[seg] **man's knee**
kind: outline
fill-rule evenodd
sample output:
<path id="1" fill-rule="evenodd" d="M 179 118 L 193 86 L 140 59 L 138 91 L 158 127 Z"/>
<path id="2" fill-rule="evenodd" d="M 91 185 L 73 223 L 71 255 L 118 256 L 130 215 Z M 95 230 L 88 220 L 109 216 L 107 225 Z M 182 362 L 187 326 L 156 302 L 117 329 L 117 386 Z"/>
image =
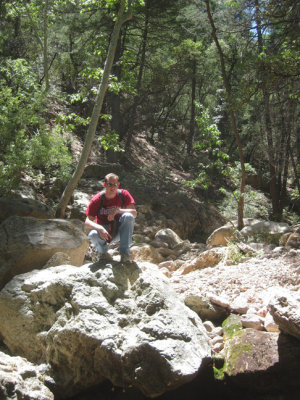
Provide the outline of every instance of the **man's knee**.
<path id="1" fill-rule="evenodd" d="M 130 213 L 124 213 L 120 218 L 121 225 L 123 223 L 133 224 L 134 222 L 134 218 L 132 214 Z"/>
<path id="2" fill-rule="evenodd" d="M 91 241 L 99 239 L 99 235 L 97 231 L 98 230 L 91 230 L 88 235 L 88 239 Z"/>

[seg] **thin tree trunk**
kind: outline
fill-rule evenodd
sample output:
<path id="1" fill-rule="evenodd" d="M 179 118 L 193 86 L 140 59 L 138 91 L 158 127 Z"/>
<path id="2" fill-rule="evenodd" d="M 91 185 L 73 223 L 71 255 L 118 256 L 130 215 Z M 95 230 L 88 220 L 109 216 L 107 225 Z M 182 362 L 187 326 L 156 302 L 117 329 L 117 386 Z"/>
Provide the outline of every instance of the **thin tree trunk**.
<path id="1" fill-rule="evenodd" d="M 112 114 L 111 123 L 111 130 L 117 133 L 121 138 L 122 123 L 121 104 L 120 93 L 110 93 L 109 97 L 109 101 L 111 106 L 111 116 Z M 121 41 L 119 37 L 114 61 L 114 65 L 112 69 L 112 74 L 117 77 L 119 82 L 121 78 L 121 67 L 119 61 L 124 50 L 121 47 Z M 117 162 L 119 153 L 113 149 L 108 149 L 106 152 L 107 161 L 111 163 Z"/>
<path id="2" fill-rule="evenodd" d="M 220 60 L 222 77 L 226 92 L 227 100 L 229 104 L 229 116 L 231 121 L 231 125 L 236 141 L 238 149 L 239 156 L 241 169 L 240 192 L 240 196 L 238 204 L 238 229 L 241 230 L 244 225 L 243 221 L 244 211 L 244 200 L 245 182 L 246 178 L 244 160 L 243 151 L 240 136 L 237 127 L 235 114 L 232 106 L 231 89 L 229 81 L 227 75 L 225 65 L 225 60 L 223 52 L 217 36 L 216 28 L 211 14 L 209 0 L 205 0 L 208 18 L 212 29 L 212 35 L 216 45 Z"/>
<path id="3" fill-rule="evenodd" d="M 130 147 L 131 142 L 133 134 L 133 130 L 134 122 L 136 117 L 137 107 L 140 101 L 140 95 L 143 73 L 144 73 L 146 58 L 146 52 L 148 36 L 149 24 L 149 19 L 150 17 L 149 13 L 150 5 L 149 0 L 145 0 L 145 20 L 143 32 L 142 41 L 141 57 L 139 71 L 137 80 L 136 91 L 137 95 L 134 102 L 130 115 L 129 121 L 127 129 L 127 135 L 125 147 L 126 152 Z"/>
<path id="4" fill-rule="evenodd" d="M 187 139 L 187 155 L 188 157 L 192 154 L 195 130 L 195 103 L 196 83 L 196 61 L 194 58 L 192 68 L 191 94 L 191 105 L 190 124 L 189 133 Z"/>
<path id="5" fill-rule="evenodd" d="M 41 37 L 40 37 L 38 32 L 38 28 L 33 20 L 29 9 L 27 5 L 25 3 L 25 7 L 35 35 L 41 47 L 41 48 L 43 55 L 43 70 L 44 74 L 43 78 L 45 79 L 45 92 L 49 92 L 48 91 L 50 87 L 49 75 L 48 56 L 48 14 L 49 2 L 50 1 L 46 0 L 45 3 L 43 11 L 43 31 L 44 37 L 42 41 Z"/>
<path id="6" fill-rule="evenodd" d="M 277 220 L 281 218 L 279 203 L 279 197 L 276 182 L 276 172 L 274 150 L 271 116 L 270 105 L 270 97 L 267 86 L 266 77 L 267 72 L 263 61 L 262 60 L 261 71 L 261 82 L 263 95 L 264 113 L 263 111 L 264 118 L 265 128 L 267 140 L 268 152 L 269 165 L 270 179 L 270 193 L 272 205 L 272 210 L 273 218 Z M 258 50 L 260 54 L 263 52 L 263 41 L 261 24 L 260 9 L 258 0 L 254 0 L 255 7 L 256 13 L 255 12 L 256 23 Z"/>
<path id="7" fill-rule="evenodd" d="M 49 77 L 48 58 L 48 0 L 45 1 L 44 11 L 44 15 L 43 28 L 44 32 L 43 49 L 43 64 L 44 68 L 45 86 L 45 92 L 48 92 L 50 87 Z"/>
<path id="8" fill-rule="evenodd" d="M 289 153 L 290 155 L 293 168 L 295 177 L 295 181 L 298 189 L 298 193 L 300 193 L 300 181 L 297 170 L 297 166 L 294 158 L 292 149 L 289 142 Z"/>
<path id="9" fill-rule="evenodd" d="M 121 28 L 124 23 L 131 18 L 131 14 L 125 14 L 125 8 L 126 0 L 121 0 L 117 18 L 114 27 L 105 63 L 102 79 L 98 89 L 96 98 L 89 126 L 82 151 L 77 167 L 63 193 L 57 208 L 56 216 L 62 218 L 64 217 L 66 208 L 73 193 L 84 171 L 85 166 L 88 160 L 95 135 L 98 122 L 102 107 L 105 94 L 108 86 L 110 73 L 112 68 L 118 40 Z"/>

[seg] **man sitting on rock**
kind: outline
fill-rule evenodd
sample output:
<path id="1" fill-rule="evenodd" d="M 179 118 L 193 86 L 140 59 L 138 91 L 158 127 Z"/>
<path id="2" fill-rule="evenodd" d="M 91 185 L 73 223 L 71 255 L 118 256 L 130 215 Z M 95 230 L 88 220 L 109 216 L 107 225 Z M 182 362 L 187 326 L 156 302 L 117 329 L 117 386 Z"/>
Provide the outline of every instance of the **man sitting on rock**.
<path id="1" fill-rule="evenodd" d="M 135 219 L 137 215 L 134 199 L 128 191 L 123 189 L 119 189 L 120 184 L 119 177 L 115 174 L 111 173 L 106 175 L 104 184 L 105 190 L 97 194 L 92 198 L 86 212 L 86 216 L 85 225 L 91 230 L 88 235 L 90 242 L 95 245 L 96 249 L 100 254 L 100 259 L 112 260 L 112 258 L 108 252 L 108 242 L 120 240 L 120 248 L 121 262 L 125 263 L 130 261 L 130 245 L 131 245 Z"/>

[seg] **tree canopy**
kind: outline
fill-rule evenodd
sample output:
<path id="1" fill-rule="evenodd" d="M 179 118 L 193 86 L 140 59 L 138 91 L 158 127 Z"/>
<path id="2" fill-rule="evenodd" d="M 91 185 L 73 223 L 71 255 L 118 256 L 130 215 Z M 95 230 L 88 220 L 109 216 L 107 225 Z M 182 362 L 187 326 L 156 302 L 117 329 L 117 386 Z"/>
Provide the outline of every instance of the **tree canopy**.
<path id="1" fill-rule="evenodd" d="M 300 151 L 300 136 L 298 131 L 299 109 L 299 24 L 300 6 L 297 0 L 195 0 L 191 1 L 151 0 L 86 0 L 40 0 L 1 1 L 0 76 L 0 195 L 8 195 L 17 185 L 23 173 L 40 180 L 47 174 L 62 179 L 66 186 L 77 167 L 71 161 L 70 148 L 74 135 L 84 143 L 93 129 L 91 140 L 99 140 L 109 159 L 114 160 L 130 154 L 132 139 L 140 132 L 146 132 L 148 140 L 159 145 L 169 142 L 182 149 L 181 165 L 192 175 L 192 186 L 203 190 L 217 177 L 222 181 L 227 172 L 232 178 L 232 169 L 243 179 L 247 168 L 267 181 L 272 202 L 272 219 L 281 220 L 285 205 L 293 198 L 299 197 Z M 122 6 L 125 18 L 119 28 L 109 71 L 105 69 L 119 13 Z M 236 198 L 239 203 L 244 197 L 244 182 L 236 187 Z M 107 85 L 99 104 L 99 89 L 105 80 Z M 93 116 L 96 103 L 98 117 Z M 90 150 L 86 149 L 85 163 Z"/>

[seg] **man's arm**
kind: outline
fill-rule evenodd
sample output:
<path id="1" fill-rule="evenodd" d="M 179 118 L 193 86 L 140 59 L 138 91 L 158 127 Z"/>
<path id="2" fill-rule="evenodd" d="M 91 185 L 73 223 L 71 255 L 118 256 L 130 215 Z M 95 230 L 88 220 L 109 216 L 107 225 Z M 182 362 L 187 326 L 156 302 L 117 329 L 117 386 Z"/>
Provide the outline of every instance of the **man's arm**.
<path id="1" fill-rule="evenodd" d="M 137 212 L 134 204 L 130 204 L 126 207 L 124 208 L 126 209 L 120 209 L 120 212 L 127 212 L 131 213 L 134 217 L 135 219 L 137 216 Z"/>
<path id="2" fill-rule="evenodd" d="M 137 216 L 137 212 L 134 204 L 130 204 L 123 208 L 114 208 L 108 216 L 108 220 L 110 221 L 114 220 L 114 219 L 117 214 L 121 214 L 127 212 L 132 214 L 135 219 Z"/>
<path id="3" fill-rule="evenodd" d="M 87 216 L 85 222 L 85 226 L 90 229 L 94 229 L 98 231 L 99 235 L 103 240 L 107 240 L 107 241 L 111 240 L 112 237 L 111 236 L 102 225 L 98 224 L 95 222 L 94 221 L 95 218 L 91 216 Z"/>

